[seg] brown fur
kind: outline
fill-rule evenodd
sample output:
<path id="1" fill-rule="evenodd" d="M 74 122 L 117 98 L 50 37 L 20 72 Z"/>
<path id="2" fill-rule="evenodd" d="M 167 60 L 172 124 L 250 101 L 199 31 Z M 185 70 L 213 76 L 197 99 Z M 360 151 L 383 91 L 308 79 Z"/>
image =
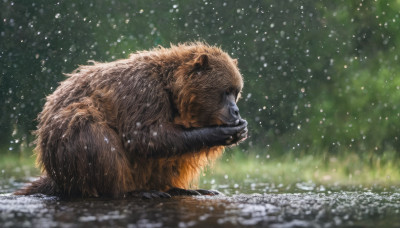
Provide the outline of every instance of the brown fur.
<path id="1" fill-rule="evenodd" d="M 188 189 L 198 175 L 199 171 L 223 152 L 223 146 L 204 147 L 199 150 L 184 152 L 174 150 L 185 143 L 183 138 L 174 137 L 176 126 L 185 129 L 219 125 L 224 124 L 219 117 L 221 111 L 217 103 L 218 94 L 222 91 L 235 87 L 240 91 L 243 85 L 242 78 L 233 59 L 220 49 L 203 43 L 191 43 L 165 48 L 160 47 L 149 51 L 138 52 L 127 58 L 108 63 L 93 62 L 93 65 L 82 66 L 70 74 L 48 98 L 43 110 L 39 115 L 36 148 L 37 162 L 44 174 L 41 178 L 15 194 L 29 194 L 38 193 L 67 196 L 112 196 L 117 197 L 133 191 L 159 190 L 164 191 L 174 187 Z M 196 67 L 208 67 L 203 71 L 197 71 Z"/>

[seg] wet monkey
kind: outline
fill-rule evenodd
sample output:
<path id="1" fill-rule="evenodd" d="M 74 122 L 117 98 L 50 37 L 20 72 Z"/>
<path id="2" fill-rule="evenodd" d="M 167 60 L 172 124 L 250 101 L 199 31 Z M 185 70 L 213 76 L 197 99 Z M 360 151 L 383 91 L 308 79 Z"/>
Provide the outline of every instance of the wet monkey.
<path id="1" fill-rule="evenodd" d="M 147 198 L 177 195 L 216 194 L 216 192 L 207 190 L 188 190 L 202 168 L 222 154 L 224 147 L 238 144 L 247 138 L 247 122 L 241 118 L 237 104 L 243 85 L 243 80 L 236 61 L 218 47 L 198 42 L 173 45 L 169 48 L 160 47 L 147 51 L 136 52 L 128 58 L 106 63 L 93 62 L 89 65 L 81 66 L 70 74 L 47 99 L 43 109 L 38 118 L 36 149 L 37 163 L 42 171 L 42 177 L 15 193 L 25 195 L 38 193 L 69 197 L 122 197 L 132 195 L 142 196 Z"/>

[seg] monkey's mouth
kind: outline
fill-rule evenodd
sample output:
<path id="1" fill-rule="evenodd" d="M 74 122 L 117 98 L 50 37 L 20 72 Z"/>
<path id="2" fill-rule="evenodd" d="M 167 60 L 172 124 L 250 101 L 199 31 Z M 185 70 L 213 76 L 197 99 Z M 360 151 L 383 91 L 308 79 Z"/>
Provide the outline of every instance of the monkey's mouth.
<path id="1" fill-rule="evenodd" d="M 234 126 L 240 125 L 239 124 L 240 120 L 238 119 L 237 118 L 234 122 Z"/>
<path id="2" fill-rule="evenodd" d="M 223 115 L 221 119 L 220 117 L 220 122 L 223 123 L 219 125 L 231 126 L 235 126 L 239 125 L 240 121 L 240 119 L 233 119 L 233 120 L 228 118 L 224 118 L 224 117 Z"/>

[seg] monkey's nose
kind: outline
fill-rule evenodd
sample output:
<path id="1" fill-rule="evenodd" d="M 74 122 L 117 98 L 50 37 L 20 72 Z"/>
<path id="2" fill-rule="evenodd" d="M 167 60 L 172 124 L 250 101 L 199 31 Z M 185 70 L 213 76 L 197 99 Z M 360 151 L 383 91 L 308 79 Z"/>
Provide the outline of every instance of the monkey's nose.
<path id="1" fill-rule="evenodd" d="M 230 114 L 233 118 L 238 119 L 240 118 L 239 109 L 236 105 L 232 106 L 230 108 Z"/>

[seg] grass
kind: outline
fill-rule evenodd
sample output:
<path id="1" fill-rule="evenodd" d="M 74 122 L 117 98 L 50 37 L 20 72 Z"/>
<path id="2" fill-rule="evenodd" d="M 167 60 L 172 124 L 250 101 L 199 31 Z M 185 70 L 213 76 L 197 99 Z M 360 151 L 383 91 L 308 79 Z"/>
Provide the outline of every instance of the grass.
<path id="1" fill-rule="evenodd" d="M 0 153 L 0 194 L 13 192 L 18 189 L 25 185 L 32 177 L 36 177 L 40 174 L 39 170 L 35 166 L 35 157 L 27 155 L 32 153 L 26 150 L 26 153 L 18 154 L 13 153 L 9 152 L 5 153 Z"/>
<path id="2" fill-rule="evenodd" d="M 381 155 L 373 154 L 368 154 L 360 155 L 352 152 L 340 154 L 335 156 L 311 155 L 305 155 L 298 157 L 293 153 L 288 153 L 275 158 L 271 158 L 267 155 L 247 154 L 237 151 L 227 151 L 223 158 L 204 173 L 203 183 L 211 181 L 228 184 L 239 183 L 244 180 L 249 180 L 259 183 L 271 183 L 287 185 L 303 182 L 314 183 L 317 185 L 350 187 L 351 186 L 374 187 L 383 188 L 396 186 L 400 187 L 400 169 L 399 160 L 396 156 L 396 152 L 388 151 Z"/>
<path id="3" fill-rule="evenodd" d="M 9 169 L 15 167 L 24 166 L 33 167 L 35 163 L 35 157 L 33 156 L 23 155 L 7 153 L 8 154 L 0 154 L 0 169 Z"/>
<path id="4" fill-rule="evenodd" d="M 297 183 L 313 183 L 317 185 L 332 186 L 350 186 L 377 187 L 381 188 L 392 187 L 400 187 L 400 160 L 394 151 L 388 151 L 379 155 L 374 153 L 361 155 L 351 152 L 328 156 L 326 155 L 305 155 L 299 156 L 292 152 L 274 157 L 270 157 L 264 154 L 250 153 L 245 153 L 238 150 L 228 150 L 221 159 L 217 161 L 214 165 L 206 170 L 200 180 L 200 187 L 208 187 L 213 183 L 232 186 L 237 185 L 242 185 L 246 186 L 252 183 L 272 183 L 278 185 L 294 185 Z M 39 170 L 34 167 L 35 161 L 31 151 L 28 150 L 19 155 L 8 153 L 0 155 L 0 171 L 10 175 L 3 175 L 3 178 L 10 176 L 20 179 L 39 175 Z"/>
<path id="5" fill-rule="evenodd" d="M 0 171 L 4 173 L 4 172 L 15 175 L 16 177 L 20 177 L 21 176 L 17 173 L 20 173 L 25 177 L 31 176 L 30 177 L 39 175 L 40 173 L 39 168 L 38 170 L 35 166 L 35 157 L 31 156 L 20 155 L 12 154 L 0 154 Z"/>

